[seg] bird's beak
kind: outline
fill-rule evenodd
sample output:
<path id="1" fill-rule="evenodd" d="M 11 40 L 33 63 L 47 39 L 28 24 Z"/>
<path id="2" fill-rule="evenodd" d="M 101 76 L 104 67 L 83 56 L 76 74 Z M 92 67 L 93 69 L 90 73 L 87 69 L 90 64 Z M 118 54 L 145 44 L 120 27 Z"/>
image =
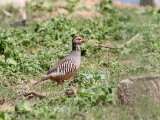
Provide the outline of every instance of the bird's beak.
<path id="1" fill-rule="evenodd" d="M 82 39 L 81 42 L 82 43 L 86 42 L 86 40 Z"/>

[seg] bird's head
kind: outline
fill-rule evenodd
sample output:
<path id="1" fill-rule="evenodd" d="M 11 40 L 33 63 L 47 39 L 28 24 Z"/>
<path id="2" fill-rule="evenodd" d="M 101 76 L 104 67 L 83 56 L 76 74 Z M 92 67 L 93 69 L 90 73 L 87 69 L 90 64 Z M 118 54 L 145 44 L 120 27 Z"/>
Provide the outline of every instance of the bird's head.
<path id="1" fill-rule="evenodd" d="M 72 40 L 73 44 L 80 45 L 86 41 L 82 38 L 78 36 L 74 36 Z"/>

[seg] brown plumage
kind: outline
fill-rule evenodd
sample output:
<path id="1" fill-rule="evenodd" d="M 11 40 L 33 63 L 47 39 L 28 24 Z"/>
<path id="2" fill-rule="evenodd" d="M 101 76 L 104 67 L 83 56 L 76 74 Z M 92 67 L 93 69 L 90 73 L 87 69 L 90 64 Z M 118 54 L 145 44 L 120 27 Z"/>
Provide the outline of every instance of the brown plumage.
<path id="1" fill-rule="evenodd" d="M 69 55 L 60 60 L 57 64 L 53 65 L 51 69 L 45 74 L 47 75 L 43 75 L 41 79 L 39 79 L 41 80 L 35 83 L 36 84 L 37 84 L 48 79 L 52 79 L 50 80 L 55 81 L 58 83 L 63 83 L 65 79 L 66 80 L 70 79 L 79 69 L 80 67 L 80 62 L 81 54 L 80 47 L 81 43 L 85 42 L 84 41 L 81 37 L 77 36 L 75 36 L 74 38 L 73 36 L 72 43 L 72 50 Z"/>

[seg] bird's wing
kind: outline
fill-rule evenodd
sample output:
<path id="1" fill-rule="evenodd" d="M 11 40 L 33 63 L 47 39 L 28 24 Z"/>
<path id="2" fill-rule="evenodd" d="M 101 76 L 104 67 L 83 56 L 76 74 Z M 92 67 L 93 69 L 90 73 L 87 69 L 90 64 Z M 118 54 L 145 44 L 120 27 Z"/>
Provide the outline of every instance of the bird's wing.
<path id="1" fill-rule="evenodd" d="M 47 73 L 48 76 L 50 74 L 57 71 L 58 69 L 62 71 L 64 70 L 67 72 L 68 71 L 69 72 L 70 71 L 74 71 L 72 70 L 77 68 L 76 67 L 74 60 L 73 62 L 73 58 L 67 56 L 61 60 L 56 64 L 51 67 L 51 68 Z M 67 69 L 69 70 L 65 70 L 66 69 Z"/>

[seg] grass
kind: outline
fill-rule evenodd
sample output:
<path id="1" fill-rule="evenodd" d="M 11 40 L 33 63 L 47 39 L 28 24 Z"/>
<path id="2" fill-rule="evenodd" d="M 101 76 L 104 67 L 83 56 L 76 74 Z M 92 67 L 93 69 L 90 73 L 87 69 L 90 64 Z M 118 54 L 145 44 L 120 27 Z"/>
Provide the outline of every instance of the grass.
<path id="1" fill-rule="evenodd" d="M 159 21 L 160 16 L 157 9 L 147 9 L 143 14 L 136 10 L 125 9 L 121 10 L 114 8 L 110 2 L 103 0 L 103 4 L 97 5 L 96 7 L 101 15 L 91 19 L 87 19 L 78 16 L 74 16 L 74 10 L 69 10 L 69 13 L 65 15 L 60 15 L 45 21 L 38 21 L 34 19 L 31 25 L 24 27 L 16 27 L 0 28 L 0 70 L 0 96 L 5 97 L 6 101 L 6 104 L 13 106 L 14 109 L 0 110 L 0 119 L 15 119 L 19 120 L 26 119 L 85 119 L 99 119 L 124 120 L 128 119 L 135 120 L 160 120 L 160 115 L 159 110 L 160 104 L 152 101 L 143 100 L 133 107 L 127 106 L 121 106 L 116 104 L 116 89 L 119 81 L 130 76 L 149 75 L 158 74 L 160 71 L 160 65 L 159 60 L 160 56 L 159 41 L 159 30 L 160 26 Z M 81 69 L 75 76 L 80 80 L 78 84 L 78 92 L 76 96 L 72 97 L 66 97 L 64 94 L 64 89 L 69 82 L 66 82 L 62 85 L 58 85 L 49 81 L 45 83 L 36 86 L 31 86 L 31 89 L 41 93 L 42 92 L 49 92 L 49 98 L 41 100 L 37 99 L 29 101 L 25 100 L 19 101 L 15 101 L 15 92 L 18 85 L 28 83 L 32 80 L 36 80 L 51 67 L 51 65 L 70 52 L 71 40 L 71 34 L 78 34 L 87 40 L 87 42 L 81 46 L 83 54 L 81 61 Z M 100 45 L 110 44 L 115 47 L 120 47 L 122 48 L 114 49 L 98 48 L 94 46 Z M 125 45 L 126 42 L 133 38 L 137 34 L 139 34 L 135 41 L 129 45 Z M 36 13 L 41 13 L 43 9 L 37 9 Z M 33 14 L 34 12 L 30 9 L 29 13 Z M 48 9 L 42 12 L 48 12 Z"/>

